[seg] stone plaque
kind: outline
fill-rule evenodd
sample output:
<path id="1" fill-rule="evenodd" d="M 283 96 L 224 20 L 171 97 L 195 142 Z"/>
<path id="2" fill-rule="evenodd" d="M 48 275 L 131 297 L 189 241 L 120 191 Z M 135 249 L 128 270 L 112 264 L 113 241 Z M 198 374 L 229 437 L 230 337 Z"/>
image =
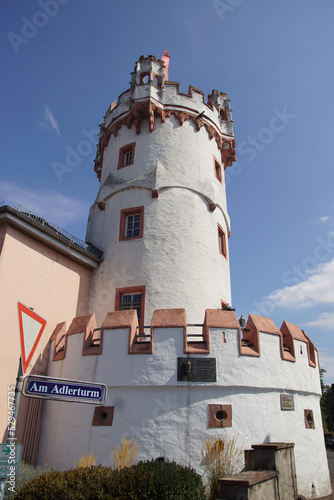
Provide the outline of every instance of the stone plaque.
<path id="1" fill-rule="evenodd" d="M 194 358 L 178 357 L 178 363 L 177 380 L 184 382 L 216 382 L 216 358 L 212 358 L 198 357 Z"/>
<path id="2" fill-rule="evenodd" d="M 293 411 L 295 410 L 294 403 L 294 398 L 292 395 L 282 394 L 280 395 L 281 409 L 283 411 Z"/>

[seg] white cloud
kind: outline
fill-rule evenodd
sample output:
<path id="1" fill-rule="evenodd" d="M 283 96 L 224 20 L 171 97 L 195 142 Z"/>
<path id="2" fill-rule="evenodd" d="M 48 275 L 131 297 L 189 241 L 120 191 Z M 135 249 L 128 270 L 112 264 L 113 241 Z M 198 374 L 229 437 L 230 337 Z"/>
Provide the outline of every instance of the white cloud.
<path id="1" fill-rule="evenodd" d="M 330 311 L 332 312 L 324 312 L 318 315 L 318 317 L 314 320 L 308 322 L 304 324 L 305 326 L 314 327 L 320 328 L 328 330 L 334 330 L 334 311 Z"/>
<path id="2" fill-rule="evenodd" d="M 56 132 L 57 136 L 61 136 L 61 133 L 59 129 L 58 123 L 55 118 L 53 114 L 48 106 L 47 105 L 44 109 L 45 116 L 43 122 L 40 122 L 42 126 L 48 130 L 50 130 L 50 128 Z"/>
<path id="3" fill-rule="evenodd" d="M 319 361 L 320 367 L 327 371 L 324 375 L 324 382 L 330 384 L 328 383 L 333 383 L 334 375 L 334 356 L 331 356 L 326 349 L 322 348 L 321 347 L 318 351 L 319 355 Z"/>
<path id="4" fill-rule="evenodd" d="M 0 183 L 0 200 L 14 207 L 18 204 L 53 223 L 65 228 L 69 224 L 83 220 L 87 218 L 89 208 L 89 204 L 74 199 L 55 191 L 47 190 L 32 190 L 14 183 L 5 181 Z"/>
<path id="5" fill-rule="evenodd" d="M 326 222 L 331 218 L 328 216 L 321 216 L 323 217 L 319 217 L 318 220 L 321 222 Z"/>
<path id="6" fill-rule="evenodd" d="M 309 278 L 295 285 L 282 288 L 274 291 L 269 295 L 265 297 L 278 307 L 292 307 L 299 308 L 308 307 L 322 303 L 327 303 L 334 304 L 334 258 L 332 260 L 324 264 L 319 264 L 318 268 L 313 273 Z"/>

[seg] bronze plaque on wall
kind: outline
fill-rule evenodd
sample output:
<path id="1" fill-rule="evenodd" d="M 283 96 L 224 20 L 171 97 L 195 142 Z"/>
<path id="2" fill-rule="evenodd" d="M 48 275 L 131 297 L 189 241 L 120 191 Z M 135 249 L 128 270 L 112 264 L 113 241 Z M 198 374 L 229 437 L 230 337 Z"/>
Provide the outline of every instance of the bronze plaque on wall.
<path id="1" fill-rule="evenodd" d="M 293 411 L 295 410 L 294 405 L 294 399 L 293 395 L 283 394 L 280 395 L 281 409 L 283 411 Z"/>
<path id="2" fill-rule="evenodd" d="M 177 370 L 177 380 L 184 382 L 216 382 L 216 358 L 212 358 L 198 357 L 194 358 L 178 357 L 177 359 L 178 363 Z"/>

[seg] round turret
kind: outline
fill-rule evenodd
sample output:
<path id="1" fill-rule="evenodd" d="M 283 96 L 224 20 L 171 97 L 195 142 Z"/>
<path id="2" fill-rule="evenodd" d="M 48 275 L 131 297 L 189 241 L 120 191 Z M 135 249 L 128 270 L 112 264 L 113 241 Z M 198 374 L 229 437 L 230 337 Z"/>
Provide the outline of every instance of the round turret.
<path id="1" fill-rule="evenodd" d="M 119 97 L 118 104 L 113 103 L 105 116 L 100 135 L 95 169 L 100 180 L 100 189 L 90 214 L 86 239 L 104 251 L 104 261 L 93 277 L 90 309 L 102 319 L 108 311 L 132 307 L 137 308 L 140 324 L 149 324 L 154 310 L 162 308 L 185 308 L 189 322 L 201 322 L 206 308 L 221 308 L 222 304 L 231 303 L 230 274 L 228 244 L 230 224 L 226 201 L 224 170 L 235 158 L 235 145 L 229 102 L 226 95 L 214 90 L 206 103 L 203 92 L 191 87 L 186 95 L 180 92 L 179 83 L 165 80 L 165 63 L 150 56 L 140 58 L 131 77 L 131 87 Z"/>

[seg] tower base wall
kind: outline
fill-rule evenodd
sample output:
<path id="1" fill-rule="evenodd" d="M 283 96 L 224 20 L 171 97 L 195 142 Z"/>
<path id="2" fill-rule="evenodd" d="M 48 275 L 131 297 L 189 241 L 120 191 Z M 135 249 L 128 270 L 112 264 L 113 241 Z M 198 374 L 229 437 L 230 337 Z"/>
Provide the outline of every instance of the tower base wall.
<path id="1" fill-rule="evenodd" d="M 46 401 L 42 430 L 39 461 L 63 469 L 71 468 L 83 452 L 90 450 L 97 455 L 98 463 L 111 466 L 111 449 L 119 446 L 124 437 L 133 438 L 139 445 L 138 459 L 149 459 L 163 457 L 195 467 L 200 473 L 204 472 L 201 456 L 201 445 L 205 438 L 213 436 L 228 438 L 236 436 L 241 448 L 248 449 L 255 443 L 282 442 L 294 442 L 298 492 L 308 497 L 321 497 L 331 492 L 319 402 L 321 396 L 318 360 L 313 364 L 310 346 L 306 337 L 302 340 L 294 338 L 295 361 L 282 360 L 282 334 L 259 331 L 258 353 L 243 354 L 244 341 L 234 311 L 208 311 L 203 325 L 203 339 L 198 341 L 201 353 L 188 353 L 187 347 L 196 345 L 192 339 L 187 340 L 184 325 L 174 325 L 184 318 L 181 310 L 164 311 L 155 312 L 155 323 L 147 337 L 138 339 L 139 344 L 150 343 L 147 353 L 131 353 L 131 326 L 112 324 L 112 318 L 129 317 L 135 315 L 134 311 L 111 313 L 104 323 L 101 354 L 87 355 L 84 345 L 92 325 L 92 316 L 75 319 L 80 331 L 75 332 L 73 324 L 63 336 L 65 344 L 63 360 L 53 361 L 59 355 L 52 344 L 48 375 L 54 377 L 100 382 L 108 384 L 108 397 L 101 410 L 91 405 Z M 251 316 L 248 322 L 267 329 L 273 331 L 273 325 L 268 318 Z M 105 411 L 105 418 L 99 420 L 98 411 Z M 195 376 L 192 371 L 195 365 L 198 371 Z M 59 336 L 51 342 L 59 343 Z"/>

